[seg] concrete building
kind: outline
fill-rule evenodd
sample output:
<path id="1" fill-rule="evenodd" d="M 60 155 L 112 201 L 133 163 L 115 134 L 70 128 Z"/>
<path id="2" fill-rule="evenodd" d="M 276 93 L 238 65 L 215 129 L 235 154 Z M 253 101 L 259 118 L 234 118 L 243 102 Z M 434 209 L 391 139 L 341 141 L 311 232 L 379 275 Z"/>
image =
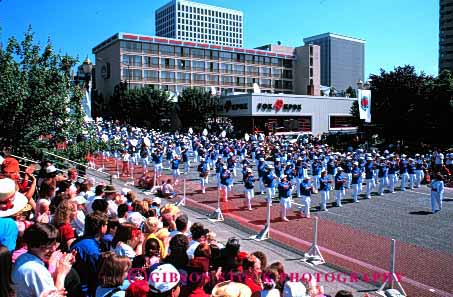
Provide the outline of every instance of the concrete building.
<path id="1" fill-rule="evenodd" d="M 338 97 L 326 97 L 277 94 L 245 94 L 243 95 L 228 96 L 221 98 L 222 111 L 221 114 L 231 118 L 236 129 L 241 131 L 235 132 L 248 132 L 254 129 L 267 132 L 272 131 L 273 127 L 280 128 L 287 131 L 297 131 L 310 132 L 314 134 L 320 134 L 330 132 L 349 132 L 356 131 L 357 127 L 353 123 L 353 118 L 349 110 L 356 99 L 352 98 Z"/>
<path id="2" fill-rule="evenodd" d="M 439 72 L 445 69 L 449 70 L 453 73 L 453 0 L 440 0 L 439 23 Z"/>
<path id="3" fill-rule="evenodd" d="M 155 11 L 155 15 L 156 35 L 158 36 L 183 40 L 197 42 L 236 47 L 243 47 L 243 12 L 235 10 L 183 0 L 173 0 Z"/>
<path id="4" fill-rule="evenodd" d="M 321 85 L 334 87 L 339 91 L 347 89 L 350 86 L 355 87 L 358 80 L 364 80 L 365 50 L 365 40 L 354 38 L 332 33 L 326 33 L 319 35 L 308 37 L 303 39 L 306 45 L 311 44 L 319 45 L 321 47 L 320 51 L 321 78 Z"/>
<path id="5" fill-rule="evenodd" d="M 93 48 L 97 68 L 96 77 L 97 92 L 107 99 L 113 94 L 114 88 L 122 82 L 127 82 L 128 88 L 134 88 L 150 86 L 179 93 L 186 87 L 197 87 L 209 89 L 214 86 L 219 94 L 239 92 L 251 93 L 256 82 L 263 93 L 306 94 L 308 90 L 313 89 L 312 95 L 319 95 L 319 47 L 312 45 L 293 48 L 269 45 L 268 50 L 260 49 L 247 49 L 186 41 L 126 33 L 117 33 Z"/>

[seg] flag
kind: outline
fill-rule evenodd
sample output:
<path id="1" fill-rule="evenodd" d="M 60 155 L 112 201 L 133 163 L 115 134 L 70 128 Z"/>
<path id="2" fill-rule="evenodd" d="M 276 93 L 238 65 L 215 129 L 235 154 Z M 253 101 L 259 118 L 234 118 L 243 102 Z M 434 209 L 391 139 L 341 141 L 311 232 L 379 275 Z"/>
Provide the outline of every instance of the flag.
<path id="1" fill-rule="evenodd" d="M 363 90 L 359 89 L 358 92 L 358 100 L 360 119 L 365 119 L 365 122 L 370 123 L 371 121 L 371 91 L 369 90 Z"/>

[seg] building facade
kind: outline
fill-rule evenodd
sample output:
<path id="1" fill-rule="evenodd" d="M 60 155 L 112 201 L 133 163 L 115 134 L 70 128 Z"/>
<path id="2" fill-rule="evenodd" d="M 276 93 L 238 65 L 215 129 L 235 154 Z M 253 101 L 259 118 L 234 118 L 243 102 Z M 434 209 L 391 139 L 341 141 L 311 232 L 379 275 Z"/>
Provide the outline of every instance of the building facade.
<path id="1" fill-rule="evenodd" d="M 312 80 L 315 85 L 319 80 L 319 66 L 316 62 L 310 67 L 310 61 L 299 62 L 300 59 L 310 59 L 310 45 L 307 50 L 308 55 L 298 55 L 294 48 L 286 52 L 279 50 L 279 52 L 259 49 L 246 49 L 157 37 L 148 36 L 126 33 L 117 33 L 94 48 L 93 49 L 97 66 L 96 77 L 97 94 L 102 94 L 104 98 L 108 98 L 114 93 L 114 88 L 122 82 L 127 82 L 128 88 L 137 88 L 147 86 L 163 89 L 179 94 L 184 88 L 193 87 L 204 88 L 208 90 L 215 88 L 218 94 L 226 94 L 238 92 L 252 93 L 254 84 L 258 84 L 262 93 L 307 94 L 307 84 Z M 313 55 L 319 57 L 319 47 L 311 46 Z"/>
<path id="2" fill-rule="evenodd" d="M 319 45 L 320 49 L 321 85 L 333 87 L 340 91 L 345 90 L 350 86 L 354 88 L 358 80 L 364 80 L 365 50 L 365 40 L 344 36 L 332 33 L 326 33 L 319 35 L 308 37 L 303 39 L 306 45 L 311 44 Z"/>
<path id="3" fill-rule="evenodd" d="M 331 132 L 352 132 L 358 129 L 353 123 L 353 118 L 350 113 L 350 109 L 353 103 L 357 99 L 341 97 L 329 97 L 277 94 L 245 94 L 243 95 L 227 96 L 221 98 L 221 114 L 231 118 L 236 129 L 247 129 L 245 130 L 236 132 L 249 132 L 256 129 L 266 132 L 270 132 L 276 129 L 280 130 L 291 131 L 310 132 L 314 134 L 319 134 Z"/>
<path id="4" fill-rule="evenodd" d="M 236 47 L 243 47 L 243 12 L 235 10 L 183 0 L 173 0 L 155 11 L 155 15 L 156 35 L 158 36 L 196 42 Z"/>
<path id="5" fill-rule="evenodd" d="M 439 25 L 439 72 L 445 69 L 453 72 L 453 0 L 440 0 Z"/>

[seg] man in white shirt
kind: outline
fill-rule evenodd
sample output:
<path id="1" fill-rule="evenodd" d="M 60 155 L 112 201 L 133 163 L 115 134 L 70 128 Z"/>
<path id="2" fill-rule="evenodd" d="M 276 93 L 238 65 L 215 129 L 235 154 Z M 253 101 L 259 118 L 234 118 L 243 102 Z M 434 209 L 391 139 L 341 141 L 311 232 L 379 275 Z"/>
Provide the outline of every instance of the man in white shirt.
<path id="1" fill-rule="evenodd" d="M 183 234 L 187 236 L 189 235 L 188 228 L 189 230 L 189 222 L 188 217 L 186 214 L 182 214 L 178 216 L 175 221 L 176 228 L 177 229 L 170 232 L 170 236 L 171 238 L 178 234 Z"/>

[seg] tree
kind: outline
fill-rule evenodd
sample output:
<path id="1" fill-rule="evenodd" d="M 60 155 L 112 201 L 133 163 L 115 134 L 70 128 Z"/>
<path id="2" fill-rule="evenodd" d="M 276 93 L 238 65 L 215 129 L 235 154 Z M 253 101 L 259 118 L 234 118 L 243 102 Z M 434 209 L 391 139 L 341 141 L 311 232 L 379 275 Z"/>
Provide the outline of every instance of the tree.
<path id="1" fill-rule="evenodd" d="M 148 87 L 128 90 L 123 87 L 123 85 L 119 85 L 115 90 L 114 95 L 111 97 L 108 112 L 112 114 L 113 119 L 120 120 L 133 125 L 158 129 L 170 129 L 170 119 L 174 109 L 174 104 L 171 100 L 169 93 L 165 91 Z"/>
<path id="2" fill-rule="evenodd" d="M 211 120 L 215 120 L 217 116 L 217 110 L 219 103 L 219 98 L 216 96 L 212 96 L 211 92 L 200 88 L 188 88 L 183 90 L 181 94 L 178 96 L 177 111 L 183 127 L 192 127 L 198 129 L 202 129 L 207 127 Z"/>
<path id="3" fill-rule="evenodd" d="M 77 61 L 69 56 L 63 56 L 54 52 L 52 45 L 49 40 L 44 48 L 34 43 L 31 26 L 24 35 L 24 40 L 20 42 L 13 37 L 9 38 L 6 48 L 0 47 L 0 125 L 2 132 L 0 139 L 0 144 L 3 148 L 10 147 L 17 153 L 28 155 L 34 155 L 44 149 L 55 149 L 56 144 L 61 141 L 67 142 L 69 146 L 66 153 L 72 152 L 71 157 L 83 158 L 84 144 L 77 141 L 82 138 L 83 116 L 81 102 L 83 94 L 79 86 L 71 84 L 70 77 L 70 71 Z"/>

